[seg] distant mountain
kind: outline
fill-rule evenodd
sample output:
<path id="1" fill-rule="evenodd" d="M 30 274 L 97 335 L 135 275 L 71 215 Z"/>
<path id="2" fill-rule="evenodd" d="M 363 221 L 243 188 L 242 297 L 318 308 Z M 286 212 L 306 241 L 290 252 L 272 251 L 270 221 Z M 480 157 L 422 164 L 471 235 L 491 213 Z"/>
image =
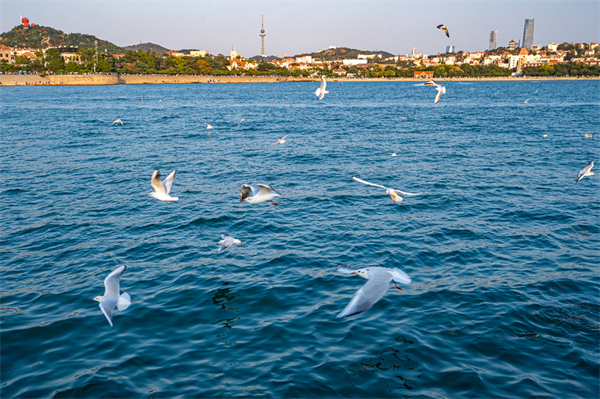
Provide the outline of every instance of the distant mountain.
<path id="1" fill-rule="evenodd" d="M 98 49 L 102 52 L 106 51 L 109 53 L 121 53 L 125 51 L 122 48 L 114 44 L 91 35 L 76 33 L 67 34 L 64 32 L 53 28 L 36 25 L 26 29 L 20 25 L 7 32 L 3 33 L 0 37 L 0 43 L 11 47 L 32 48 L 44 48 L 49 46 L 57 46 L 87 48 L 95 48 L 95 41 L 98 40 Z"/>
<path id="2" fill-rule="evenodd" d="M 150 52 L 155 51 L 157 54 L 162 55 L 166 55 L 166 53 L 170 50 L 157 44 L 151 43 L 141 43 L 141 44 L 126 46 L 122 48 L 125 50 L 137 51 L 140 50 L 140 49 L 145 52 Z"/>
<path id="3" fill-rule="evenodd" d="M 267 62 L 271 62 L 275 60 L 279 60 L 280 58 L 276 56 L 266 56 L 268 57 L 264 57 L 264 61 Z M 263 57 L 259 55 L 255 55 L 255 56 L 249 58 L 260 62 L 263 58 Z"/>
<path id="4" fill-rule="evenodd" d="M 323 59 L 329 61 L 336 59 L 356 59 L 359 54 L 381 54 L 381 56 L 385 58 L 389 57 L 393 57 L 394 55 L 388 52 L 379 50 L 374 51 L 353 49 L 344 47 L 337 47 L 312 53 L 308 53 L 297 55 L 294 57 L 311 56 L 312 58 Z"/>

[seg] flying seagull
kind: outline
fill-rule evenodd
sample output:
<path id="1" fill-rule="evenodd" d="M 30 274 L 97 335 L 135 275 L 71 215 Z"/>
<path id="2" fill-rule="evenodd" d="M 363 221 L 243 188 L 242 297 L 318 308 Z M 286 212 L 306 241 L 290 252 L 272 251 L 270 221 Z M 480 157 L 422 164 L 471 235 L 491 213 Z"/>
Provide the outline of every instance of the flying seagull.
<path id="1" fill-rule="evenodd" d="M 152 175 L 151 182 L 152 187 L 154 188 L 154 192 L 147 194 L 149 196 L 156 199 L 163 201 L 173 202 L 178 200 L 178 197 L 172 197 L 169 195 L 171 188 L 176 172 L 175 170 L 169 174 L 165 180 L 161 182 L 161 179 L 159 174 L 159 170 L 155 170 Z"/>
<path id="2" fill-rule="evenodd" d="M 289 135 L 290 134 L 286 135 L 272 144 L 270 145 L 272 146 L 276 144 L 281 144 L 285 143 L 285 140 Z"/>
<path id="3" fill-rule="evenodd" d="M 258 204 L 263 202 L 270 201 L 274 205 L 280 205 L 272 201 L 274 198 L 282 196 L 270 185 L 259 184 L 257 185 L 251 185 L 243 184 L 241 189 L 241 193 L 240 202 L 247 202 L 253 204 Z"/>
<path id="4" fill-rule="evenodd" d="M 595 175 L 593 174 L 595 173 L 591 172 L 592 167 L 593 169 L 594 163 L 592 160 L 590 163 L 581 170 L 579 171 L 576 182 L 577 184 L 583 177 L 590 176 Z"/>
<path id="5" fill-rule="evenodd" d="M 592 138 L 594 135 L 595 134 L 585 134 L 585 138 Z"/>
<path id="6" fill-rule="evenodd" d="M 205 123 L 207 129 L 213 129 L 213 126 L 207 123 Z"/>
<path id="7" fill-rule="evenodd" d="M 339 265 L 337 271 L 344 274 L 356 274 L 368 280 L 356 293 L 348 305 L 335 317 L 340 318 L 364 312 L 371 308 L 374 304 L 382 298 L 388 290 L 390 281 L 394 281 L 397 289 L 402 290 L 397 283 L 406 284 L 411 284 L 411 278 L 404 272 L 396 268 L 372 267 L 357 269 L 353 269 L 343 265 Z"/>
<path id="8" fill-rule="evenodd" d="M 315 95 L 317 95 L 319 100 L 323 99 L 325 95 L 330 93 L 327 91 L 326 90 L 326 84 L 325 77 L 323 76 L 321 76 L 321 84 L 319 88 L 315 91 Z"/>
<path id="9" fill-rule="evenodd" d="M 399 194 L 405 195 L 408 196 L 414 196 L 423 194 L 421 193 L 411 193 L 405 192 L 398 190 L 391 189 L 381 185 L 371 183 L 363 180 L 357 177 L 352 176 L 352 180 L 353 179 L 364 184 L 365 184 L 385 189 L 387 195 L 390 195 L 394 203 L 400 203 L 403 199 Z"/>
<path id="10" fill-rule="evenodd" d="M 392 157 L 396 157 L 398 153 L 398 151 L 394 152 L 381 152 L 383 153 L 391 155 Z"/>
<path id="11" fill-rule="evenodd" d="M 443 24 L 441 24 L 437 26 L 438 29 L 442 29 L 445 33 L 448 38 L 450 37 L 449 34 L 447 27 Z"/>
<path id="12" fill-rule="evenodd" d="M 113 326 L 112 313 L 116 305 L 119 311 L 124 311 L 130 306 L 131 302 L 130 295 L 126 292 L 120 295 L 119 280 L 121 276 L 126 269 L 126 266 L 120 266 L 108 275 L 104 280 L 105 292 L 103 296 L 97 296 L 92 300 L 99 302 L 99 306 L 112 328 Z"/>
<path id="13" fill-rule="evenodd" d="M 121 119 L 118 119 L 113 122 L 113 123 L 115 126 L 119 124 L 123 125 L 123 123 Z"/>
<path id="14" fill-rule="evenodd" d="M 238 239 L 236 239 L 222 232 L 221 237 L 221 241 L 218 242 L 218 244 L 222 244 L 221 245 L 218 251 L 219 253 L 223 251 L 233 244 L 238 244 L 236 245 L 241 246 L 242 242 Z"/>
<path id="15" fill-rule="evenodd" d="M 244 120 L 249 119 L 249 117 L 245 117 L 241 119 L 238 124 L 238 131 L 240 128 L 241 124 Z"/>
<path id="16" fill-rule="evenodd" d="M 435 86 L 435 87 L 438 92 L 435 99 L 434 103 L 437 104 L 439 101 L 441 97 L 441 95 L 446 93 L 446 88 L 438 83 L 432 80 L 427 83 L 430 83 Z"/>

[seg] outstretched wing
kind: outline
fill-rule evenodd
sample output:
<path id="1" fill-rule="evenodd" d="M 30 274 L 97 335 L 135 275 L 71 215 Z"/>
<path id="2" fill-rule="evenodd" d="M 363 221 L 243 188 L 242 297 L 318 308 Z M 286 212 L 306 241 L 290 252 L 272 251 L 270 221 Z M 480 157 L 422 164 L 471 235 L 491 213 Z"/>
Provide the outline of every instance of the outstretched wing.
<path id="1" fill-rule="evenodd" d="M 176 172 L 176 170 L 175 170 L 169 174 L 167 178 L 162 183 L 165 188 L 166 192 L 166 194 L 169 194 L 171 190 L 171 188 Z"/>
<path id="2" fill-rule="evenodd" d="M 401 195 L 410 196 L 414 196 L 421 195 L 424 193 L 410 193 L 399 190 L 391 190 L 394 192 Z"/>
<path id="3" fill-rule="evenodd" d="M 104 282 L 105 288 L 105 292 L 104 297 L 113 298 L 117 298 L 119 295 L 119 279 L 126 269 L 126 266 L 120 266 L 112 272 L 105 278 Z"/>
<path id="4" fill-rule="evenodd" d="M 152 175 L 151 182 L 151 184 L 156 193 L 165 193 L 165 189 L 161 181 L 159 170 L 155 170 Z"/>
<path id="5" fill-rule="evenodd" d="M 106 306 L 106 302 L 102 302 L 98 305 L 105 316 L 111 327 L 113 327 L 112 314 L 112 309 L 114 309 L 114 303 L 112 304 L 110 308 Z"/>
<path id="6" fill-rule="evenodd" d="M 258 184 L 259 192 L 263 194 L 276 193 L 274 194 L 281 195 L 270 185 L 262 184 Z"/>
<path id="7" fill-rule="evenodd" d="M 436 85 L 439 87 L 436 87 L 437 91 L 437 95 L 436 95 L 434 103 L 437 104 L 441 98 L 442 94 L 442 89 L 440 87 L 442 86 Z"/>
<path id="8" fill-rule="evenodd" d="M 353 176 L 352 179 L 353 179 L 364 184 L 373 186 L 385 189 L 387 190 L 387 187 L 380 185 L 368 182 L 361 179 Z"/>
<path id="9" fill-rule="evenodd" d="M 341 318 L 363 312 L 369 309 L 385 295 L 389 287 L 390 275 L 386 273 L 387 274 L 372 275 L 368 281 L 357 291 L 355 295 L 345 308 L 337 315 L 337 318 Z"/>

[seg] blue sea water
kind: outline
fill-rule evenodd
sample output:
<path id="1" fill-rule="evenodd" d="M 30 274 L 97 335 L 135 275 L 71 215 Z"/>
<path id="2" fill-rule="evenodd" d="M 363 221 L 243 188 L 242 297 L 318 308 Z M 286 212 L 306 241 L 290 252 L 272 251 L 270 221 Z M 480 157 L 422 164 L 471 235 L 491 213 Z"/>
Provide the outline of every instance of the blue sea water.
<path id="1" fill-rule="evenodd" d="M 599 162 L 599 81 L 445 83 L 448 92 L 434 105 L 435 89 L 407 83 L 328 83 L 329 95 L 319 102 L 314 94 L 317 83 L 0 88 L 1 229 L 0 236 L 0 397 L 227 397 L 598 398 L 600 367 L 600 229 L 599 176 L 587 177 L 575 185 L 576 173 L 591 160 Z M 398 267 L 410 275 L 413 282 L 399 291 L 393 288 L 367 312 L 342 319 L 335 318 L 366 280 L 336 273 L 336 265 Z M 92 298 L 104 294 L 103 279 L 120 264 L 128 266 L 121 279 L 121 291 L 130 293 L 133 304 L 124 312 L 115 311 L 112 329 Z M 283 194 L 277 205 L 240 203 L 240 186 L 267 182 Z M 146 196 L 155 168 L 164 176 L 177 169 L 172 192 L 179 202 L 161 202 Z M 353 181 L 352 176 L 404 191 L 425 193 L 394 204 L 383 190 Z M 217 244 L 223 231 L 244 242 L 219 254 Z M 288 133 L 286 144 L 270 145 Z M 110 124 L 121 117 L 124 126 Z"/>

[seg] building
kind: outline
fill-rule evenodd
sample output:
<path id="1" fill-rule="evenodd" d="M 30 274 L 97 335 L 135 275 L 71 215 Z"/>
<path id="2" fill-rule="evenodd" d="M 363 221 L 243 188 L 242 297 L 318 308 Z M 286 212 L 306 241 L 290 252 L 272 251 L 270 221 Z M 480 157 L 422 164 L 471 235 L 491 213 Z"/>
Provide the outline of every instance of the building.
<path id="1" fill-rule="evenodd" d="M 305 56 L 301 57 L 296 57 L 296 63 L 312 64 L 312 57 L 310 56 Z"/>
<path id="2" fill-rule="evenodd" d="M 454 53 L 456 52 L 455 47 L 456 46 L 449 45 L 451 46 L 446 46 L 446 53 Z"/>
<path id="3" fill-rule="evenodd" d="M 210 56 L 210 52 L 208 51 L 190 50 L 190 56 L 195 57 L 203 57 Z"/>
<path id="4" fill-rule="evenodd" d="M 59 47 L 57 48 L 61 56 L 66 63 L 71 62 L 80 63 L 80 58 L 78 54 L 77 55 L 78 47 Z"/>
<path id="5" fill-rule="evenodd" d="M 416 47 L 414 48 L 412 48 L 411 55 L 412 58 L 418 58 L 420 55 L 420 53 Z"/>
<path id="6" fill-rule="evenodd" d="M 368 62 L 368 60 L 366 59 L 344 59 L 343 61 L 343 65 L 353 66 L 362 65 L 366 65 Z"/>
<path id="7" fill-rule="evenodd" d="M 490 34 L 488 48 L 488 52 L 497 48 L 497 33 L 498 33 L 497 29 L 495 29 L 490 32 Z"/>
<path id="8" fill-rule="evenodd" d="M 513 50 L 519 47 L 520 47 L 520 42 L 517 42 L 513 40 L 512 39 L 509 43 L 508 49 L 511 50 Z"/>
<path id="9" fill-rule="evenodd" d="M 524 47 L 529 50 L 532 47 L 534 39 L 534 19 L 526 19 L 525 21 L 523 37 L 523 41 L 522 42 Z"/>
<path id="10" fill-rule="evenodd" d="M 185 55 L 184 53 L 171 50 L 167 52 L 167 55 L 173 57 L 184 57 Z"/>
<path id="11" fill-rule="evenodd" d="M 422 78 L 433 79 L 434 72 L 432 71 L 414 71 L 414 78 Z"/>

